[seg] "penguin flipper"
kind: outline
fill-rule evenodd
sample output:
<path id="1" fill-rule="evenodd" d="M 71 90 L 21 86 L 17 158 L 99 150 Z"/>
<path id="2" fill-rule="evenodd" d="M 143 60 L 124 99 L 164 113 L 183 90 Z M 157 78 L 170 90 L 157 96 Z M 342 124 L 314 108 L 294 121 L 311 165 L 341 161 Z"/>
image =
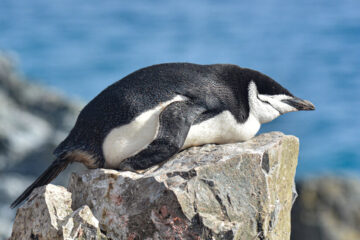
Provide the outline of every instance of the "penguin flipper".
<path id="1" fill-rule="evenodd" d="M 159 117 L 159 128 L 157 136 L 148 146 L 148 147 L 134 156 L 128 158 L 119 164 L 118 170 L 142 170 L 158 164 L 167 160 L 180 150 L 184 143 L 190 128 L 193 123 L 200 114 L 206 111 L 206 108 L 188 101 L 177 101 L 179 102 L 174 102 L 167 106 L 161 113 Z"/>
<path id="2" fill-rule="evenodd" d="M 42 175 L 37 178 L 9 207 L 14 208 L 26 199 L 32 192 L 35 188 L 45 185 L 51 182 L 55 177 L 59 175 L 59 173 L 63 171 L 71 161 L 67 158 L 57 158 L 42 174 Z"/>

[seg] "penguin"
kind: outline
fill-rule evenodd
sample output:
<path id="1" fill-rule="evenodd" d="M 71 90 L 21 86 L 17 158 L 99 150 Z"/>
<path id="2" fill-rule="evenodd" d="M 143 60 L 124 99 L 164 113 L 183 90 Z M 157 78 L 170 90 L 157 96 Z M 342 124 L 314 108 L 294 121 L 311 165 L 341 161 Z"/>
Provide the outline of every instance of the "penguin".
<path id="1" fill-rule="evenodd" d="M 296 97 L 278 83 L 269 77 L 257 71 L 230 64 L 223 64 L 203 65 L 188 63 L 165 63 L 151 66 L 138 70 L 109 86 L 86 105 L 81 111 L 73 128 L 65 139 L 57 147 L 53 152 L 56 158 L 50 166 L 10 205 L 12 209 L 25 200 L 35 188 L 49 183 L 72 162 L 81 162 L 90 169 L 99 168 L 106 168 L 124 171 L 139 171 L 163 163 L 180 151 L 187 148 L 211 143 L 216 144 L 231 143 L 245 141 L 255 136 L 262 124 L 269 122 L 285 113 L 303 110 L 314 110 L 315 106 L 311 102 Z"/>

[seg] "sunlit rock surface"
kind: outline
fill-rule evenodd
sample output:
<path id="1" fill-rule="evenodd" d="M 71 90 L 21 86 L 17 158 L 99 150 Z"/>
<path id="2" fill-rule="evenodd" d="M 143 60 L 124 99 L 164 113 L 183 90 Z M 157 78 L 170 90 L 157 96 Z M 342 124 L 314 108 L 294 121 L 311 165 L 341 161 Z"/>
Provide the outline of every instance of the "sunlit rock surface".
<path id="1" fill-rule="evenodd" d="M 11 239 L 15 240 L 20 239 L 58 239 L 60 234 L 61 222 L 72 212 L 71 205 L 71 194 L 65 188 L 49 184 L 49 185 L 35 189 L 26 203 L 22 207 L 18 209 L 15 221 L 13 227 L 13 232 Z"/>
<path id="2" fill-rule="evenodd" d="M 209 145 L 188 149 L 178 154 L 158 169 L 151 169 L 142 174 L 102 169 L 90 170 L 80 173 L 73 174 L 69 184 L 68 191 L 72 193 L 72 210 L 80 209 L 87 205 L 97 220 L 103 236 L 112 239 L 248 239 L 271 239 L 275 240 L 290 239 L 290 212 L 295 195 L 294 190 L 294 178 L 298 154 L 298 138 L 291 136 L 286 136 L 278 132 L 274 132 L 261 135 L 247 142 L 222 145 Z M 26 218 L 20 218 L 24 221 L 34 221 L 39 215 L 37 208 L 32 208 L 33 216 Z M 16 234 L 16 225 L 21 223 L 16 221 L 13 234 Z M 93 227 L 93 238 L 97 234 Z"/>
<path id="3" fill-rule="evenodd" d="M 71 194 L 63 187 L 50 184 L 49 185 L 38 188 L 32 193 L 29 199 L 22 207 L 18 209 L 15 221 L 13 227 L 13 231 L 10 240 L 33 239 L 41 240 L 80 239 L 106 239 L 106 237 L 101 233 L 98 220 L 93 215 L 89 207 L 85 205 L 74 211 L 72 211 L 71 206 L 72 201 Z"/>

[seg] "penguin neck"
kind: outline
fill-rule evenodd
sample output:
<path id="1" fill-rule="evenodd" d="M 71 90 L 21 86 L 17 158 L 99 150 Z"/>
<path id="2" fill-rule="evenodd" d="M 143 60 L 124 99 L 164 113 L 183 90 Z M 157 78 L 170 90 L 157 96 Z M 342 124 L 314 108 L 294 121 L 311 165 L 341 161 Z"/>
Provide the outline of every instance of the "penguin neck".
<path id="1" fill-rule="evenodd" d="M 261 124 L 269 122 L 281 115 L 279 111 L 272 107 L 269 102 L 264 102 L 259 99 L 259 94 L 256 85 L 252 80 L 249 84 L 248 91 L 248 99 L 249 111 L 249 115 L 253 115 L 259 122 Z"/>

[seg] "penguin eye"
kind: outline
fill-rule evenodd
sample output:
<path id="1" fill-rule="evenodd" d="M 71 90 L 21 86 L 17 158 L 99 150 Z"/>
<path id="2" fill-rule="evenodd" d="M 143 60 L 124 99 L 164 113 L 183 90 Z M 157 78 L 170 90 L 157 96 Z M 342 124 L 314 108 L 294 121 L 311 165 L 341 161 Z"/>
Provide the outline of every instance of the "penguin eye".
<path id="1" fill-rule="evenodd" d="M 271 106 L 272 106 L 268 101 L 260 99 L 258 94 L 257 93 L 257 98 L 262 102 Z"/>

